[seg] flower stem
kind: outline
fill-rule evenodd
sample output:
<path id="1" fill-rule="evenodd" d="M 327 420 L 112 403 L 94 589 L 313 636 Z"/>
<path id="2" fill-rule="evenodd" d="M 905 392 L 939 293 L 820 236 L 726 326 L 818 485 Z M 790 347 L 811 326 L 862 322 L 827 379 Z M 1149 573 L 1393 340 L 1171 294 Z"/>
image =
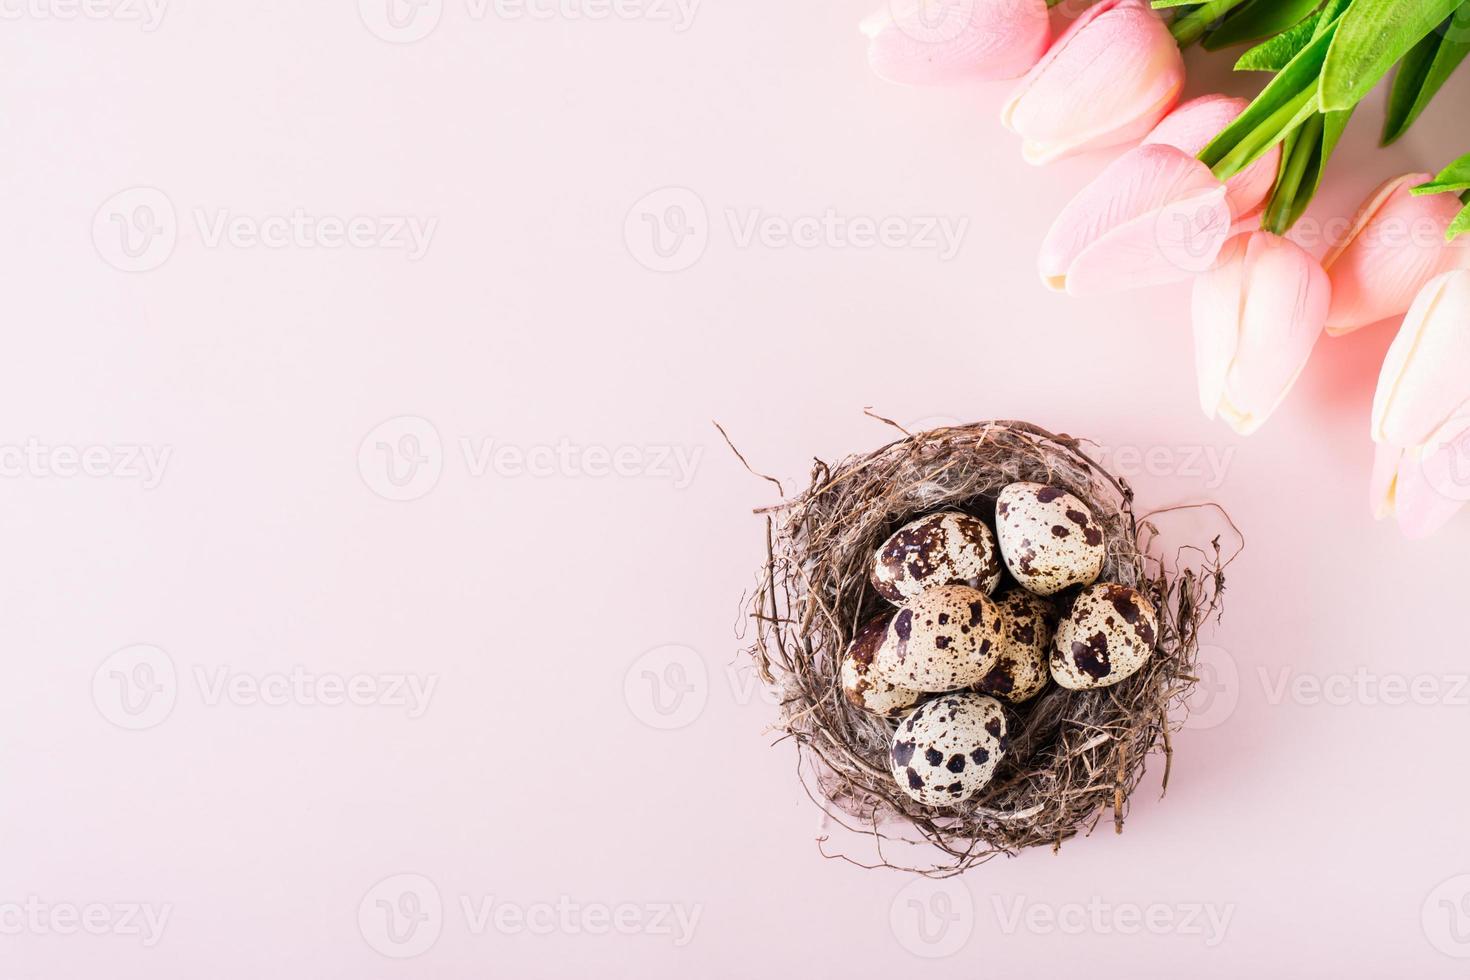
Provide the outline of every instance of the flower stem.
<path id="1" fill-rule="evenodd" d="M 1187 47 L 1199 40 L 1210 26 L 1220 20 L 1233 9 L 1242 4 L 1246 0 L 1208 0 L 1199 7 L 1175 20 L 1169 29 L 1181 48 Z"/>
<path id="2" fill-rule="evenodd" d="M 1283 235 L 1289 230 L 1304 176 L 1315 154 L 1321 150 L 1324 117 L 1319 113 L 1303 124 L 1291 142 L 1289 151 L 1284 158 L 1279 178 L 1262 225 L 1269 231 L 1277 235 Z"/>

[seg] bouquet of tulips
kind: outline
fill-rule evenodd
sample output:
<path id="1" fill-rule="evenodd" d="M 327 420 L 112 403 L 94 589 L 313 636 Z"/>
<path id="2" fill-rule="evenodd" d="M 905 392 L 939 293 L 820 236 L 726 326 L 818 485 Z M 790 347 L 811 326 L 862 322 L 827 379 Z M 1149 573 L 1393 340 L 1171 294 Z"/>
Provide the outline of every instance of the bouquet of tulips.
<path id="1" fill-rule="evenodd" d="M 1042 244 L 1038 268 L 1046 286 L 1078 296 L 1194 279 L 1192 314 L 1202 408 L 1243 435 L 1256 431 L 1286 396 L 1322 334 L 1337 336 L 1389 318 L 1404 318 L 1380 373 L 1370 427 L 1377 454 L 1369 487 L 1376 516 L 1394 515 L 1405 535 L 1423 536 L 1442 526 L 1470 496 L 1470 203 L 1470 155 L 1441 171 L 1393 176 L 1373 193 L 1320 260 L 1286 235 L 1303 218 L 1357 105 L 1392 71 L 1383 142 L 1394 142 L 1412 126 L 1470 51 L 1470 0 L 1098 0 L 1053 38 L 1053 6 L 1080 0 L 889 0 L 886 8 L 863 22 L 873 70 L 892 81 L 917 85 L 963 79 L 1022 79 L 1002 112 L 1003 123 L 1022 138 L 1024 158 L 1037 166 L 1084 151 L 1128 146 L 1060 214 Z M 1254 101 L 1211 95 L 1179 105 L 1186 74 L 1181 50 L 1197 43 L 1210 51 L 1247 44 L 1235 67 L 1272 76 Z"/>

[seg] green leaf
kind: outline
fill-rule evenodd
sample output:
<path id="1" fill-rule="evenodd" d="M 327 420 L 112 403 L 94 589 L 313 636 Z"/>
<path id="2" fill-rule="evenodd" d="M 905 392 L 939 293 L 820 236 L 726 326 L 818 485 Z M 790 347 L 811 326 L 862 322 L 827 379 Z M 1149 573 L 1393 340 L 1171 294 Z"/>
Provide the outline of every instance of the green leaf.
<path id="1" fill-rule="evenodd" d="M 1318 111 L 1318 76 L 1335 33 L 1335 22 L 1330 24 L 1322 35 L 1309 43 L 1276 76 L 1247 108 L 1200 153 L 1199 158 L 1214 170 L 1216 176 L 1223 181 L 1248 166 Z"/>
<path id="2" fill-rule="evenodd" d="M 1470 154 L 1457 160 L 1442 171 L 1431 181 L 1413 188 L 1411 193 L 1419 196 L 1450 192 L 1459 193 L 1470 190 Z"/>
<path id="3" fill-rule="evenodd" d="M 1457 216 L 1446 231 L 1446 241 L 1453 241 L 1461 235 L 1470 233 L 1470 205 L 1467 205 Z"/>
<path id="4" fill-rule="evenodd" d="M 1203 48 L 1211 51 L 1241 43 L 1274 36 L 1299 24 L 1321 7 L 1323 0 L 1252 0 L 1232 13 L 1221 27 L 1209 34 L 1203 42 Z"/>
<path id="5" fill-rule="evenodd" d="M 1152 5 L 1153 9 L 1166 9 L 1187 6 L 1196 6 L 1201 5 L 1201 0 L 1153 0 Z"/>
<path id="6" fill-rule="evenodd" d="M 1465 0 L 1354 0 L 1342 18 L 1322 69 L 1321 82 L 1321 105 L 1326 111 L 1347 109 L 1355 105 L 1404 57 L 1424 38 L 1460 7 Z"/>
<path id="7" fill-rule="evenodd" d="M 1470 3 L 1459 9 L 1448 24 L 1425 37 L 1405 58 L 1397 71 L 1390 96 L 1382 143 L 1388 145 L 1398 140 L 1417 120 L 1449 78 L 1470 53 Z"/>
<path id="8" fill-rule="evenodd" d="M 1279 72 L 1315 38 L 1315 29 L 1321 18 L 1321 13 L 1312 15 L 1294 27 L 1245 52 L 1235 65 L 1235 71 L 1258 71 Z"/>

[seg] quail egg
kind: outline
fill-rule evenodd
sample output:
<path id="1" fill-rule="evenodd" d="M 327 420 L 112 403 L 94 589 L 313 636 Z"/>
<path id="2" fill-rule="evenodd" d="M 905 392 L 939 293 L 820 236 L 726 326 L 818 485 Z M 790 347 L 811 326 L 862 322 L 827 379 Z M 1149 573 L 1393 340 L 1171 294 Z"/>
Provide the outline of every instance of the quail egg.
<path id="1" fill-rule="evenodd" d="M 1007 748 L 1006 722 L 1001 704 L 993 698 L 975 693 L 954 693 L 925 702 L 898 725 L 890 749 L 890 769 L 900 788 L 918 803 L 934 806 L 955 805 L 975 794 L 990 781 Z"/>
<path id="2" fill-rule="evenodd" d="M 1025 589 L 1040 595 L 1051 595 L 1075 584 L 1089 585 L 1099 577 L 1105 558 L 1105 544 L 1102 526 L 1075 495 L 1056 487 L 1024 482 L 1010 484 L 1002 490 L 997 499 L 996 522 L 1000 551 L 1011 574 Z"/>
<path id="3" fill-rule="evenodd" d="M 925 590 L 894 615 L 875 659 L 876 674 L 890 685 L 923 692 L 943 692 L 971 686 L 981 680 L 997 662 L 1005 619 L 997 605 L 979 590 L 961 585 L 938 585 Z"/>
<path id="4" fill-rule="evenodd" d="M 930 515 L 905 525 L 890 537 L 876 553 L 871 578 L 874 587 L 885 599 L 901 605 L 928 587 L 938 585 L 963 584 L 987 593 L 993 592 L 1001 577 L 1001 561 L 993 533 L 985 523 L 967 514 L 950 511 Z"/>
<path id="5" fill-rule="evenodd" d="M 902 714 L 919 702 L 923 693 L 892 685 L 878 677 L 873 669 L 874 660 L 888 633 L 888 627 L 896 612 L 889 611 L 873 619 L 860 630 L 849 645 L 841 663 L 840 680 L 845 695 L 856 706 L 886 717 L 893 717 Z"/>
<path id="6" fill-rule="evenodd" d="M 1050 660 L 1051 676 L 1063 687 L 1076 690 L 1105 687 L 1118 683 L 1138 671 L 1152 653 L 1158 634 L 1157 613 L 1150 598 L 1137 590 L 1122 585 L 1107 583 L 1086 588 L 1077 597 L 1069 614 L 1058 625 Z"/>
<path id="7" fill-rule="evenodd" d="M 1053 614 L 1048 602 L 1021 589 L 1014 589 L 995 601 L 1003 615 L 1004 625 L 997 663 L 974 688 L 977 692 L 993 695 L 1014 703 L 1025 701 L 1039 693 L 1045 686 L 1049 677 L 1048 662 L 1053 632 Z"/>

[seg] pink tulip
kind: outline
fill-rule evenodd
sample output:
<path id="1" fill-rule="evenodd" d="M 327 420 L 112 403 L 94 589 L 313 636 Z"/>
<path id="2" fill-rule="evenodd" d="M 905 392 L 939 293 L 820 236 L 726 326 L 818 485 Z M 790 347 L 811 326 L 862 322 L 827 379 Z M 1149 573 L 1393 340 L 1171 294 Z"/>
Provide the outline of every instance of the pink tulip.
<path id="1" fill-rule="evenodd" d="M 929 84 L 965 79 L 1015 79 L 1030 69 L 1045 52 L 1050 36 L 1050 18 L 1045 0 L 887 0 L 884 7 L 860 23 L 860 30 L 870 38 L 868 57 L 873 71 L 885 80 L 906 84 Z"/>
<path id="2" fill-rule="evenodd" d="M 1207 417 L 1221 416 L 1241 436 L 1254 432 L 1280 404 L 1300 374 L 1324 326 L 1330 299 L 1330 282 L 1317 261 L 1294 242 L 1260 230 L 1230 240 L 1215 267 L 1194 282 L 1193 317 L 1201 403 Z"/>
<path id="3" fill-rule="evenodd" d="M 1226 188 L 1201 161 L 1183 151 L 1162 143 L 1137 147 L 1114 161 L 1073 199 L 1052 226 L 1043 243 L 1039 260 L 1040 275 L 1050 288 L 1074 295 L 1092 295 L 1181 280 L 1210 268 L 1227 238 L 1231 223 Z"/>
<path id="4" fill-rule="evenodd" d="M 1370 491 L 1375 516 L 1381 519 L 1392 512 L 1406 537 L 1425 537 L 1441 527 L 1470 499 L 1470 269 L 1448 271 L 1431 280 L 1417 295 L 1384 360 L 1374 400 L 1371 435 L 1377 447 Z"/>
<path id="5" fill-rule="evenodd" d="M 1390 180 L 1378 188 L 1360 209 L 1346 238 L 1328 253 L 1323 263 L 1333 283 L 1333 299 L 1326 331 L 1334 337 L 1406 312 L 1421 289 L 1432 279 L 1446 271 L 1470 263 L 1469 238 L 1446 243 L 1445 231 L 1463 206 L 1454 194 L 1411 196 L 1410 189 L 1433 178 L 1429 173 L 1413 173 Z"/>
<path id="6" fill-rule="evenodd" d="M 1142 138 L 1175 106 L 1184 82 L 1184 64 L 1178 47 L 1162 20 L 1145 0 L 1104 0 L 1076 19 L 1026 77 L 1001 116 L 1006 126 L 1024 138 L 1023 155 L 1029 163 L 1042 164 L 1079 152 L 1123 144 Z"/>
<path id="7" fill-rule="evenodd" d="M 1144 144 L 1162 143 L 1176 147 L 1191 155 L 1197 155 L 1247 107 L 1247 100 L 1218 95 L 1203 96 L 1181 105 L 1164 118 L 1144 140 Z M 1226 182 L 1227 197 L 1234 220 L 1234 232 L 1255 231 L 1267 198 L 1275 183 L 1280 164 L 1281 148 L 1278 144 L 1259 160 Z"/>

